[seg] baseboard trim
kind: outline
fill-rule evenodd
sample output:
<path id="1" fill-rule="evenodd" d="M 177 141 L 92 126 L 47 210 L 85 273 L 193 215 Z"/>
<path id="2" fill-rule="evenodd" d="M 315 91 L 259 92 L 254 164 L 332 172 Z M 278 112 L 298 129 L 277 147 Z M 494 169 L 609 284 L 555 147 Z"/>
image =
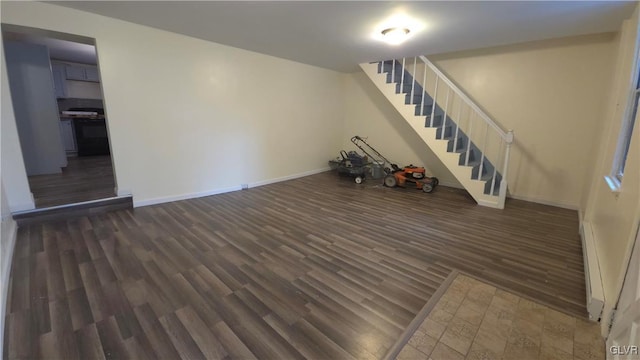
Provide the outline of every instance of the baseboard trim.
<path id="1" fill-rule="evenodd" d="M 581 208 L 579 208 L 578 211 L 579 231 L 582 237 L 582 231 L 584 218 L 584 214 Z"/>
<path id="2" fill-rule="evenodd" d="M 449 181 L 443 181 L 439 179 L 438 185 L 441 186 L 449 187 L 459 189 L 464 189 L 464 188 L 460 183 Z"/>
<path id="3" fill-rule="evenodd" d="M 229 187 L 214 189 L 206 191 L 163 197 L 154 198 L 145 200 L 135 200 L 135 195 L 133 203 L 134 208 L 159 204 L 177 201 L 197 198 L 220 194 L 225 193 L 242 190 L 241 185 Z"/>
<path id="4" fill-rule="evenodd" d="M 17 231 L 18 227 L 16 221 L 10 218 L 11 219 L 4 220 L 9 222 L 8 227 L 9 225 L 8 238 L 8 247 L 6 253 L 0 254 L 4 257 L 2 260 L 2 270 L 1 268 L 2 275 L 1 282 L 2 290 L 0 304 L 0 339 L 4 339 L 4 335 L 6 316 L 6 308 L 8 296 L 10 273 L 17 236 Z M 0 352 L 2 354 L 4 342 L 0 344 Z"/>
<path id="5" fill-rule="evenodd" d="M 597 248 L 595 234 L 591 222 L 583 222 L 580 231 L 582 245 L 586 291 L 586 306 L 590 321 L 599 321 L 601 316 L 605 301 L 603 284 Z"/>
<path id="6" fill-rule="evenodd" d="M 573 204 L 569 204 L 551 201 L 529 196 L 525 196 L 509 194 L 507 197 L 513 199 L 526 201 L 540 204 L 552 206 L 566 209 L 578 211 L 580 206 Z"/>
<path id="7" fill-rule="evenodd" d="M 98 204 L 109 201 L 114 200 L 122 199 L 123 198 L 130 197 L 130 195 L 123 197 L 118 196 L 85 201 L 76 203 L 66 204 L 53 206 L 45 208 L 39 208 L 22 211 L 13 212 L 12 214 L 14 217 L 34 213 L 71 208 L 77 207 L 78 205 L 85 206 L 89 206 L 94 204 Z"/>
<path id="8" fill-rule="evenodd" d="M 330 171 L 330 167 L 323 167 L 325 168 L 316 169 L 304 172 L 286 176 L 282 177 L 265 180 L 252 183 L 249 183 L 249 188 L 262 186 L 271 184 L 295 179 L 325 172 Z"/>
<path id="9" fill-rule="evenodd" d="M 497 201 L 498 199 L 498 197 L 496 197 L 496 201 L 491 201 L 480 199 L 476 200 L 476 201 L 478 205 L 496 209 L 503 209 L 503 207 L 498 206 L 501 204 Z"/>
<path id="10" fill-rule="evenodd" d="M 12 214 L 14 219 L 19 226 L 30 224 L 41 223 L 53 221 L 65 220 L 77 217 L 97 215 L 105 212 L 133 208 L 132 196 L 124 197 L 113 197 L 57 206 L 45 208 L 41 208 Z"/>
<path id="11" fill-rule="evenodd" d="M 242 185 L 214 189 L 206 191 L 163 197 L 155 198 L 144 200 L 135 200 L 135 196 L 134 194 L 133 208 L 153 205 L 170 202 L 197 198 L 215 195 L 242 190 Z M 247 184 L 249 188 L 257 187 L 280 182 L 322 173 L 330 170 L 330 167 L 325 167 L 282 177 L 265 180 Z"/>

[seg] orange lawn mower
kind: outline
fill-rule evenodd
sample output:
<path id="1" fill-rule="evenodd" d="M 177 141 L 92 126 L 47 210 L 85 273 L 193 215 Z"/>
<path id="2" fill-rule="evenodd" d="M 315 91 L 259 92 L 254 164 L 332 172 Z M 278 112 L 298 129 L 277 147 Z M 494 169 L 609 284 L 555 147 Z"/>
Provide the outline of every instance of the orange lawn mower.
<path id="1" fill-rule="evenodd" d="M 388 187 L 403 187 L 414 186 L 418 189 L 422 190 L 426 193 L 431 193 L 439 183 L 437 177 L 427 177 L 426 172 L 424 167 L 418 167 L 411 165 L 400 168 L 396 164 L 392 163 L 365 141 L 361 136 L 355 136 L 351 138 L 352 143 L 360 149 L 373 160 L 373 163 L 383 168 L 386 175 L 384 178 L 384 185 Z M 390 167 L 385 166 L 387 163 Z"/>
<path id="2" fill-rule="evenodd" d="M 431 193 L 439 183 L 438 179 L 435 177 L 429 177 L 425 176 L 425 168 L 409 165 L 395 171 L 384 177 L 384 185 L 388 187 L 394 187 L 398 186 L 403 187 L 415 186 L 417 189 L 421 189 L 426 193 Z"/>

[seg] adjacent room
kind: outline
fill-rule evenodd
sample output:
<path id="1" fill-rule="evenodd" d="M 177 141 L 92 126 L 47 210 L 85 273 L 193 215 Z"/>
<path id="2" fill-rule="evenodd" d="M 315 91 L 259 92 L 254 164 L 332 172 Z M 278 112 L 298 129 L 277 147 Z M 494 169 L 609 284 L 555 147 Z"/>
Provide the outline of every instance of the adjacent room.
<path id="1" fill-rule="evenodd" d="M 640 234 L 640 131 L 637 122 L 640 87 L 639 5 L 633 1 L 478 2 L 422 1 L 271 2 L 2 1 L 1 149 L 1 185 L 2 357 L 8 359 L 251 359 L 637 359 L 640 317 Z"/>
<path id="2" fill-rule="evenodd" d="M 115 188 L 99 73 L 97 65 L 96 49 L 91 39 L 86 39 L 84 43 L 51 37 L 49 32 L 36 29 L 6 26 L 2 33 L 8 60 L 7 65 L 14 109 L 22 120 L 18 122 L 18 130 L 30 187 L 36 208 L 44 208 L 113 197 Z"/>

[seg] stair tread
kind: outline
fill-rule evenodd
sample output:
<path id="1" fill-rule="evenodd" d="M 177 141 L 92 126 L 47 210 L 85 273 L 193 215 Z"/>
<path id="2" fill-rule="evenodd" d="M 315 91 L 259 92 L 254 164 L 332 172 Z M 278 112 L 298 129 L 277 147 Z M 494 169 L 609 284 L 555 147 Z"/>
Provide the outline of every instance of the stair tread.
<path id="1" fill-rule="evenodd" d="M 485 182 L 490 180 L 493 179 L 493 173 L 488 173 L 490 174 L 486 174 L 482 176 L 481 175 L 480 181 L 485 181 Z"/>
<path id="2" fill-rule="evenodd" d="M 464 166 L 471 167 L 471 179 L 485 182 L 481 193 L 487 196 L 500 196 L 501 176 L 499 172 L 494 172 L 493 164 L 483 156 L 481 151 L 474 142 L 470 142 L 463 130 L 457 131 L 458 126 L 443 110 L 438 103 L 434 102 L 428 91 L 421 86 L 418 80 L 405 70 L 396 59 L 395 63 L 391 61 L 378 62 L 378 73 L 385 77 L 386 83 L 395 85 L 395 94 L 405 95 L 405 106 L 415 106 L 415 115 L 424 118 L 424 128 L 436 129 L 435 140 L 443 140 L 448 142 L 446 149 L 448 153 L 459 154 L 459 160 L 455 166 Z M 464 164 L 468 151 L 469 159 L 468 164 Z M 454 142 L 459 149 L 453 149 Z M 493 186 L 494 192 L 490 191 Z"/>
<path id="3" fill-rule="evenodd" d="M 464 148 L 458 149 L 453 151 L 449 151 L 449 152 L 462 154 L 463 153 L 465 153 L 467 151 L 466 147 Z"/>
<path id="4" fill-rule="evenodd" d="M 464 165 L 458 165 L 461 166 L 465 166 L 474 167 L 478 165 L 480 165 L 480 160 L 469 160 L 468 164 L 466 165 L 462 164 Z"/>

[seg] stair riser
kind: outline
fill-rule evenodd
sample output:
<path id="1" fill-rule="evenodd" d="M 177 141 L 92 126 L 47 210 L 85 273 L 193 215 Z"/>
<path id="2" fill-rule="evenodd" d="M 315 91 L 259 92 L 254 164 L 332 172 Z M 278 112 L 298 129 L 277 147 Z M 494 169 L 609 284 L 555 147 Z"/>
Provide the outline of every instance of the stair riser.
<path id="1" fill-rule="evenodd" d="M 477 180 L 480 173 L 484 195 L 490 194 L 492 185 L 494 188 L 493 195 L 498 195 L 501 178 L 500 174 L 496 173 L 495 180 L 493 175 L 494 169 L 490 161 L 486 158 L 482 158 L 482 154 L 474 143 L 469 143 L 468 138 L 461 129 L 457 131 L 458 139 L 456 143 L 456 149 L 454 149 L 454 138 L 457 126 L 448 116 L 443 128 L 444 112 L 437 104 L 434 112 L 433 98 L 423 91 L 422 87 L 418 82 L 414 82 L 413 77 L 407 72 L 403 70 L 400 62 L 396 62 L 394 68 L 393 61 L 386 61 L 382 64 L 377 63 L 378 74 L 383 75 L 388 85 L 392 83 L 396 94 L 404 94 L 404 105 L 414 106 L 413 115 L 424 117 L 424 128 L 436 128 L 434 133 L 430 133 L 434 138 L 447 140 L 446 150 L 450 153 L 455 152 L 459 153 L 457 162 L 459 167 L 467 169 L 468 179 Z M 457 177 L 463 173 L 449 166 L 450 171 L 460 174 L 455 176 L 462 182 L 480 191 L 473 182 L 469 183 Z M 468 157 L 468 166 L 464 166 L 467 161 L 467 149 L 470 145 Z M 402 105 L 396 102 L 395 106 L 399 109 Z M 430 120 L 432 110 L 434 114 L 433 121 Z M 484 198 L 481 202 L 486 203 L 488 198 Z M 406 111 L 401 111 L 407 118 Z M 481 167 L 480 159 L 484 159 Z M 477 199 L 480 203 L 482 195 Z"/>
<path id="2" fill-rule="evenodd" d="M 422 112 L 420 109 L 420 105 L 416 105 L 415 108 L 414 115 L 419 116 L 430 116 L 432 111 L 432 106 L 430 105 L 426 105 L 424 106 Z"/>
<path id="3" fill-rule="evenodd" d="M 494 191 L 492 195 L 497 196 L 499 195 L 500 185 L 501 185 L 502 177 L 499 173 L 496 173 L 496 178 L 494 187 Z M 487 181 L 486 180 L 484 192 L 486 194 L 490 194 L 493 180 L 493 178 Z"/>
<path id="4" fill-rule="evenodd" d="M 436 138 L 439 139 L 449 139 L 454 135 L 453 130 L 453 126 L 449 125 L 446 125 L 444 128 L 444 137 L 443 134 L 443 129 L 442 127 L 437 130 L 436 134 Z"/>
<path id="5" fill-rule="evenodd" d="M 425 116 L 425 127 L 441 127 L 442 125 L 442 119 L 443 119 L 442 115 L 436 115 L 435 117 L 434 115 L 433 121 L 431 121 L 430 116 Z"/>
<path id="6" fill-rule="evenodd" d="M 483 179 L 488 175 L 491 175 L 491 178 L 493 173 L 493 169 L 491 166 L 491 172 L 489 172 L 489 163 L 488 165 L 486 161 L 483 161 L 482 168 L 482 172 L 481 179 Z M 481 167 L 480 164 L 473 166 L 471 177 L 472 175 L 472 178 L 477 179 Z M 488 180 L 490 179 L 485 179 L 485 181 Z"/>
<path id="7" fill-rule="evenodd" d="M 414 94 L 412 99 L 411 94 L 407 94 L 405 97 L 405 104 L 410 105 L 422 105 L 424 101 L 424 106 L 431 106 L 433 103 L 432 99 L 428 96 L 424 96 L 424 98 L 423 99 L 422 94 Z"/>
<path id="8" fill-rule="evenodd" d="M 401 92 L 403 93 L 410 94 L 413 89 L 414 94 L 421 94 L 423 91 L 422 86 L 418 83 L 416 82 L 412 88 L 412 83 L 413 79 L 409 78 L 408 80 L 406 77 L 401 87 L 400 80 L 401 79 L 396 79 L 396 81 L 388 83 L 396 83 L 396 90 L 399 94 Z"/>
<path id="9" fill-rule="evenodd" d="M 462 137 L 458 137 L 458 139 L 456 143 L 455 139 L 450 139 L 448 142 L 447 148 L 447 152 L 460 152 L 466 149 L 467 143 L 466 139 Z M 454 146 L 455 144 L 455 148 L 454 150 Z"/>
<path id="10" fill-rule="evenodd" d="M 466 140 L 464 143 L 463 141 L 463 146 L 458 151 L 460 154 L 458 164 L 460 166 L 465 166 L 466 161 L 467 151 L 466 152 L 467 145 Z M 476 155 L 476 151 L 472 148 L 469 152 L 469 162 L 474 162 L 478 159 Z"/>

